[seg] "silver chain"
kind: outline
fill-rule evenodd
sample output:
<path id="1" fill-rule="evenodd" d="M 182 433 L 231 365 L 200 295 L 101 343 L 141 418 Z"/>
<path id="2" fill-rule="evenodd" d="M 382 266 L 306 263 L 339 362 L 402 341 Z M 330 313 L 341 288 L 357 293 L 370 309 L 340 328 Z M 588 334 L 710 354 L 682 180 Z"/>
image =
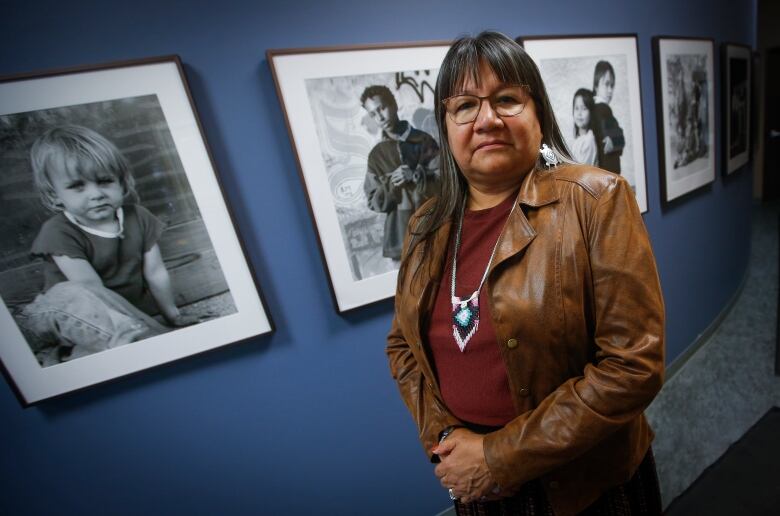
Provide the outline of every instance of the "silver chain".
<path id="1" fill-rule="evenodd" d="M 466 199 L 464 199 L 460 215 L 456 236 L 455 247 L 453 255 L 453 262 L 451 278 L 451 299 L 455 299 L 456 274 L 457 270 L 457 256 L 460 245 L 460 241 L 466 203 Z M 472 293 L 470 297 L 461 301 L 461 303 L 467 303 L 476 297 L 480 291 L 487 277 L 489 271 L 499 243 L 501 239 L 501 234 L 499 234 L 490 256 L 489 260 L 479 285 L 477 289 Z M 517 203 L 515 201 L 506 220 L 508 221 Z"/>

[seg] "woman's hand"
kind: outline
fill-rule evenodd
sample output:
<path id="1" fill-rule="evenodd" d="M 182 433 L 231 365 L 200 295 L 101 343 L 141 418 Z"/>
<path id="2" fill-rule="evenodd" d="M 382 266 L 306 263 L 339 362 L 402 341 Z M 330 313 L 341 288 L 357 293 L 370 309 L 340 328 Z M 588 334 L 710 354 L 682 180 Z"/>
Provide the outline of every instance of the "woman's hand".
<path id="1" fill-rule="evenodd" d="M 494 498 L 494 491 L 496 487 L 484 457 L 483 444 L 484 436 L 472 432 L 463 428 L 458 428 L 448 435 L 444 441 L 433 448 L 432 452 L 438 455 L 441 461 L 435 469 L 435 473 L 445 488 L 452 489 L 453 494 L 463 503 L 467 503 L 479 500 L 484 497 L 489 498 Z"/>

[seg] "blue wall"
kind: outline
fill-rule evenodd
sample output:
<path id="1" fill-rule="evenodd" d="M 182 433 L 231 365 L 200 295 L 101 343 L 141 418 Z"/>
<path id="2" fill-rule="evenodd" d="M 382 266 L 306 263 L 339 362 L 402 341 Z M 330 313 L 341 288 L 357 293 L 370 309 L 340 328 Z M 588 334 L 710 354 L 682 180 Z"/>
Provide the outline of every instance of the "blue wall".
<path id="1" fill-rule="evenodd" d="M 438 485 L 416 439 L 415 430 L 389 376 L 383 347 L 393 308 L 390 300 L 338 317 L 331 302 L 326 276 L 265 54 L 267 48 L 280 48 L 443 39 L 489 27 L 515 35 L 638 33 L 650 212 L 644 216 L 655 247 L 667 304 L 669 360 L 680 354 L 710 323 L 734 293 L 747 266 L 752 172 L 749 168 L 725 183 L 719 176 L 713 185 L 666 212 L 660 209 L 651 36 L 681 35 L 752 44 L 755 38 L 755 9 L 753 0 L 662 0 L 651 2 L 572 1 L 522 2 L 502 0 L 471 2 L 400 0 L 373 3 L 353 1 L 219 2 L 209 1 L 59 2 L 27 0 L 0 3 L 0 75 L 174 53 L 181 56 L 214 157 L 277 328 L 277 333 L 180 361 L 23 410 L 9 388 L 0 385 L 0 514 L 321 514 L 432 515 L 449 505 L 446 494 Z"/>

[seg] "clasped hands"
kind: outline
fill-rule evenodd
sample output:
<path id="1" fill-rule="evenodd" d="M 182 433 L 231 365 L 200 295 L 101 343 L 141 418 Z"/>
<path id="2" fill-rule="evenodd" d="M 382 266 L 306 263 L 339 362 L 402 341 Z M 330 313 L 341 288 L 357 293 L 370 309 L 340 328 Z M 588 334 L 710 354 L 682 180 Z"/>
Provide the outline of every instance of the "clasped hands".
<path id="1" fill-rule="evenodd" d="M 452 490 L 452 495 L 458 498 L 462 503 L 499 499 L 501 495 L 499 488 L 493 479 L 485 459 L 483 445 L 484 436 L 470 431 L 464 428 L 457 428 L 441 442 L 433 448 L 432 452 L 438 455 L 441 461 L 435 468 L 435 473 L 444 488 Z"/>
<path id="2" fill-rule="evenodd" d="M 399 187 L 408 182 L 415 183 L 419 181 L 420 170 L 418 165 L 418 170 L 412 170 L 409 166 L 402 164 L 393 171 L 390 176 L 390 181 L 393 186 Z"/>

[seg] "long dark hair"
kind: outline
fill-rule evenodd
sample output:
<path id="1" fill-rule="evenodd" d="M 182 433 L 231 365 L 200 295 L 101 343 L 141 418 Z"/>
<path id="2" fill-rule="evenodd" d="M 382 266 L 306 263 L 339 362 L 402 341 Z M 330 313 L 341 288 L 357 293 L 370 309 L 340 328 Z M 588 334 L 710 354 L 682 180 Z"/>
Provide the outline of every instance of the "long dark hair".
<path id="1" fill-rule="evenodd" d="M 589 127 L 587 128 L 592 130 L 595 125 L 593 117 L 596 116 L 594 112 L 595 108 L 594 96 L 592 91 L 584 88 L 580 88 L 575 93 L 572 100 L 572 110 L 573 112 L 577 97 L 581 98 L 589 113 Z M 573 124 L 573 135 L 575 139 L 579 135 L 579 129 L 575 121 Z"/>
<path id="2" fill-rule="evenodd" d="M 411 238 L 407 253 L 407 257 L 418 244 L 423 245 L 423 254 L 427 255 L 431 247 L 433 233 L 447 221 L 460 212 L 466 199 L 467 183 L 454 158 L 449 145 L 445 119 L 446 110 L 442 100 L 460 92 L 463 85 L 469 79 L 479 86 L 481 79 L 479 72 L 480 62 L 487 63 L 502 83 L 526 85 L 536 107 L 536 113 L 542 133 L 542 143 L 546 143 L 562 161 L 572 161 L 571 157 L 554 115 L 546 90 L 537 66 L 520 45 L 510 38 L 498 32 L 485 31 L 474 37 L 461 37 L 452 44 L 443 61 L 438 75 L 434 100 L 436 121 L 440 136 L 440 194 L 411 230 Z M 537 160 L 536 168 L 543 168 L 541 156 Z"/>

